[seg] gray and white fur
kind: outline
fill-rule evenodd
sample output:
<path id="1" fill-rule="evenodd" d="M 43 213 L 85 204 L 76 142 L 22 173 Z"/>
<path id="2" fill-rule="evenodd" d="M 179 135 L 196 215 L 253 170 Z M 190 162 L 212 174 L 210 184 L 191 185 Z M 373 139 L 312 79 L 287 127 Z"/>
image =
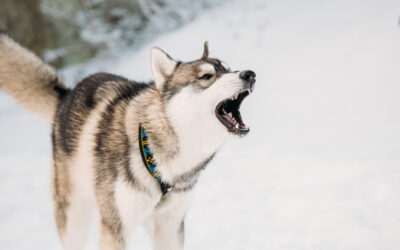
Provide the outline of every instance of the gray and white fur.
<path id="1" fill-rule="evenodd" d="M 53 164 L 52 186 L 57 227 L 64 249 L 75 250 L 83 249 L 88 228 L 96 210 L 99 214 L 100 235 L 99 250 L 125 249 L 128 236 L 138 225 L 144 225 L 152 239 L 156 250 L 174 250 L 183 249 L 184 235 L 184 218 L 195 185 L 200 173 L 227 139 L 248 129 L 241 120 L 229 118 L 227 113 L 216 115 L 216 107 L 238 97 L 243 92 L 249 93 L 253 88 L 255 74 L 250 71 L 232 71 L 217 59 L 208 57 L 208 48 L 206 43 L 202 59 L 190 62 L 178 62 L 157 47 L 151 50 L 151 66 L 155 82 L 145 83 L 134 82 L 119 76 L 105 73 L 94 74 L 82 80 L 73 89 L 67 88 L 54 69 L 42 62 L 39 58 L 4 34 L 0 34 L 0 88 L 14 97 L 17 103 L 52 122 Z M 159 184 L 144 166 L 138 144 L 138 127 L 140 123 L 149 135 L 149 144 L 157 164 L 157 168 L 164 181 L 174 188 L 163 196 Z"/>

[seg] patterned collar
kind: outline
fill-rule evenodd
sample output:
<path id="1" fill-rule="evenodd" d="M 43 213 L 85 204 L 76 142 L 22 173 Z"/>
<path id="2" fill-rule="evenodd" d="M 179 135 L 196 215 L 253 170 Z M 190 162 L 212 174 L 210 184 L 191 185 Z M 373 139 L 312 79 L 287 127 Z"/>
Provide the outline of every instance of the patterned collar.
<path id="1" fill-rule="evenodd" d="M 144 129 L 142 127 L 140 123 L 139 125 L 139 130 L 138 135 L 139 146 L 143 162 L 145 166 L 151 175 L 159 182 L 162 193 L 164 195 L 166 194 L 173 189 L 173 186 L 171 186 L 163 181 L 161 177 L 159 172 L 157 170 L 157 165 L 153 157 L 153 154 L 148 144 L 148 136 Z"/>

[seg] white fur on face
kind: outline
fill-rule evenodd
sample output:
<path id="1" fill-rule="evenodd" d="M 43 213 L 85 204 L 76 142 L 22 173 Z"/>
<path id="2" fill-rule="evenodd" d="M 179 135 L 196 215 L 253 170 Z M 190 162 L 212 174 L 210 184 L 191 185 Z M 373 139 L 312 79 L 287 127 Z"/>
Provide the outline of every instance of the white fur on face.
<path id="1" fill-rule="evenodd" d="M 208 99 L 206 95 L 202 95 L 200 90 L 191 85 L 180 90 L 166 105 L 166 112 L 170 122 L 178 138 L 179 148 L 179 154 L 176 155 L 174 160 L 169 163 L 168 171 L 164 171 L 160 167 L 160 173 L 166 181 L 172 180 L 175 176 L 188 171 L 199 164 L 217 151 L 227 139 L 228 133 L 223 131 L 227 129 L 220 123 L 212 110 L 212 100 Z"/>
<path id="2" fill-rule="evenodd" d="M 197 154 L 203 160 L 208 157 L 214 152 L 232 135 L 222 123 L 217 118 L 215 112 L 216 107 L 220 102 L 233 96 L 239 92 L 243 87 L 243 83 L 239 77 L 239 73 L 227 73 L 222 76 L 209 87 L 205 89 L 200 90 L 191 85 L 185 87 L 175 95 L 172 98 L 166 105 L 166 112 L 171 124 L 179 138 L 181 149 L 189 149 L 190 155 L 192 156 Z"/>
<path id="3" fill-rule="evenodd" d="M 236 94 L 243 89 L 243 82 L 240 78 L 239 76 L 239 72 L 234 73 L 234 72 L 230 73 L 225 74 L 214 82 L 211 86 L 204 91 L 203 95 L 206 95 L 208 100 L 212 100 L 214 108 L 222 101 L 226 99 L 230 98 Z"/>
<path id="4" fill-rule="evenodd" d="M 243 85 L 242 81 L 239 77 L 239 73 L 227 73 L 214 82 L 211 86 L 203 90 L 199 90 L 190 85 L 184 88 L 175 95 L 167 105 L 167 114 L 174 125 L 171 126 L 175 128 L 181 124 L 185 124 L 185 126 L 196 128 L 197 133 L 202 130 L 214 131 L 217 133 L 223 132 L 222 128 L 225 132 L 229 132 L 227 130 L 216 117 L 215 112 L 216 107 L 220 102 L 233 96 L 243 89 Z"/>
<path id="5" fill-rule="evenodd" d="M 201 71 L 199 77 L 203 74 L 207 74 L 205 73 L 211 74 L 215 74 L 215 70 L 214 66 L 208 63 L 203 63 L 205 64 L 200 65 L 200 67 L 199 67 Z"/>
<path id="6" fill-rule="evenodd" d="M 167 182 L 173 180 L 175 176 L 188 171 L 199 164 L 212 155 L 230 138 L 235 136 L 217 119 L 215 111 L 217 106 L 220 102 L 233 96 L 243 89 L 243 85 L 242 81 L 239 77 L 239 73 L 226 73 L 206 89 L 200 89 L 192 84 L 185 87 L 173 96 L 165 105 L 166 114 L 172 127 L 178 138 L 179 148 L 179 152 L 172 161 L 168 162 L 166 168 L 160 168 L 160 173 Z"/>
<path id="7" fill-rule="evenodd" d="M 189 85 L 178 92 L 168 103 L 166 109 L 167 115 L 171 123 L 171 124 L 178 136 L 180 141 L 186 141 L 189 143 L 197 142 L 205 140 L 201 138 L 213 137 L 214 136 L 219 137 L 224 134 L 223 131 L 224 127 L 221 127 L 217 118 L 215 115 L 214 110 L 217 104 L 216 100 L 211 99 L 210 96 L 203 94 L 204 90 L 199 90 L 194 87 Z"/>

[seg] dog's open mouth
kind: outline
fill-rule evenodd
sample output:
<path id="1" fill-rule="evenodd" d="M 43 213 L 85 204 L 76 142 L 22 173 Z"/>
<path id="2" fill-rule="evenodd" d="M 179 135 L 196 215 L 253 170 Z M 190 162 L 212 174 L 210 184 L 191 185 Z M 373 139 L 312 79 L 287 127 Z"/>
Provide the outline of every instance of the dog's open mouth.
<path id="1" fill-rule="evenodd" d="M 221 102 L 217 105 L 215 113 L 217 117 L 226 128 L 231 132 L 237 135 L 244 136 L 249 132 L 249 128 L 243 123 L 239 109 L 241 104 L 245 97 L 249 96 L 250 90 L 248 89 L 232 97 Z"/>

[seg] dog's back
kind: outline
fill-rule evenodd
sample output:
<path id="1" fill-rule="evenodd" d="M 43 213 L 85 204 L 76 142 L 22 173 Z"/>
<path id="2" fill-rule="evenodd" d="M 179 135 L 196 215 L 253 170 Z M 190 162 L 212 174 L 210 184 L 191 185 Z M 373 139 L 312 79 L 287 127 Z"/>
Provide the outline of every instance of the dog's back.
<path id="1" fill-rule="evenodd" d="M 149 86 L 143 83 L 138 83 L 130 81 L 122 77 L 106 73 L 97 73 L 84 79 L 71 91 L 63 98 L 58 107 L 54 120 L 54 133 L 58 143 L 57 143 L 66 154 L 71 155 L 76 148 L 76 144 L 82 128 L 91 112 L 104 112 L 98 110 L 99 104 L 108 105 L 112 108 L 115 107 L 118 102 L 127 101 L 135 96 L 142 90 Z"/>

